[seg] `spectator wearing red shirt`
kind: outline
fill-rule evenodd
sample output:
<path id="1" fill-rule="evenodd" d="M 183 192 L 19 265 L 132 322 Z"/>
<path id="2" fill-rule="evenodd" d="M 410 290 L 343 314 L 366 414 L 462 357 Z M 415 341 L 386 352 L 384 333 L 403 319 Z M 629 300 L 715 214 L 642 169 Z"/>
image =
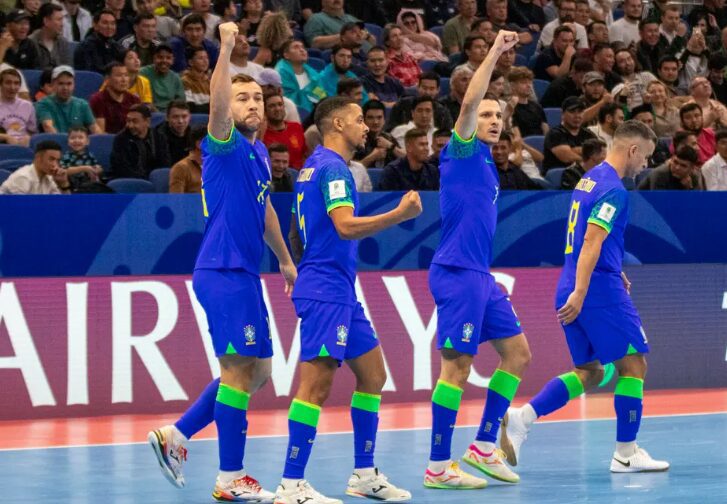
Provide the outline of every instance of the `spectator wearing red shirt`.
<path id="1" fill-rule="evenodd" d="M 263 138 L 263 143 L 267 146 L 277 143 L 287 146 L 289 154 L 289 165 L 294 168 L 299 169 L 302 167 L 305 157 L 306 151 L 306 145 L 304 131 L 301 124 L 296 122 L 285 121 L 285 107 L 282 96 L 278 94 L 267 94 L 265 97 L 265 114 L 267 125 Z"/>
<path id="2" fill-rule="evenodd" d="M 384 30 L 383 36 L 384 44 L 387 49 L 387 56 L 389 60 L 389 65 L 387 71 L 389 75 L 399 80 L 403 86 L 407 87 L 416 86 L 422 71 L 417 62 L 411 55 L 405 53 L 403 49 L 404 45 L 404 40 L 401 28 L 394 24 L 388 24 Z"/>
<path id="3" fill-rule="evenodd" d="M 703 127 L 703 112 L 701 107 L 695 103 L 689 103 L 681 107 L 679 111 L 682 129 L 695 135 L 697 139 L 699 159 L 700 166 L 716 154 L 716 138 L 714 130 Z"/>
<path id="4" fill-rule="evenodd" d="M 108 64 L 106 68 L 107 85 L 104 90 L 94 93 L 90 98 L 89 103 L 100 127 L 106 133 L 115 134 L 121 131 L 126 125 L 126 117 L 130 108 L 134 105 L 140 103 L 140 98 L 128 92 L 129 84 L 129 77 L 127 68 L 123 63 L 115 61 Z"/>

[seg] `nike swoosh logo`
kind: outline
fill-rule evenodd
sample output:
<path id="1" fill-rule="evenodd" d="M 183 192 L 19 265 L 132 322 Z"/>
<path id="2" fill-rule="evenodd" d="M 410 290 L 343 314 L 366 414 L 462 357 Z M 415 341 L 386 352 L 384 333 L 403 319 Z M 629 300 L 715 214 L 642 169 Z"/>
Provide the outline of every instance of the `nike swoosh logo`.
<path id="1" fill-rule="evenodd" d="M 621 464 L 622 465 L 626 467 L 630 467 L 630 461 L 626 462 L 624 462 L 614 457 L 614 460 Z"/>

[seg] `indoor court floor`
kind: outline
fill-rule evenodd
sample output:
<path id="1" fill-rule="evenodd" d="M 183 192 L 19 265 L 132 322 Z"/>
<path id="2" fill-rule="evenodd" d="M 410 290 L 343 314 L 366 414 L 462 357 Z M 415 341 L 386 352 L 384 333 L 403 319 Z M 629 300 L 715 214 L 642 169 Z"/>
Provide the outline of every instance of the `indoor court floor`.
<path id="1" fill-rule="evenodd" d="M 421 482 L 429 450 L 429 403 L 389 405 L 382 407 L 379 437 L 377 441 L 377 465 L 398 485 L 412 490 L 414 503 L 531 503 L 612 502 L 665 503 L 727 503 L 727 389 L 647 392 L 639 442 L 656 458 L 666 458 L 673 465 L 668 473 L 634 474 L 610 474 L 609 467 L 615 433 L 611 394 L 598 394 L 571 402 L 567 407 L 534 426 L 521 454 L 520 484 L 508 485 L 492 481 L 488 488 L 475 491 L 424 490 Z M 73 419 L 0 422 L 0 503 L 44 502 L 53 503 L 212 503 L 211 492 L 216 472 L 217 455 L 214 425 L 201 432 L 189 446 L 189 458 L 185 468 L 187 487 L 177 490 L 163 478 L 145 438 L 149 429 L 174 421 L 176 416 L 125 416 Z M 321 493 L 350 502 L 364 501 L 343 495 L 353 460 L 348 407 L 326 408 L 306 476 Z M 246 469 L 272 491 L 280 479 L 287 439 L 287 411 L 252 411 L 249 416 L 250 436 L 247 442 Z M 474 435 L 484 401 L 463 401 L 454 438 L 453 457 L 461 455 Z"/>

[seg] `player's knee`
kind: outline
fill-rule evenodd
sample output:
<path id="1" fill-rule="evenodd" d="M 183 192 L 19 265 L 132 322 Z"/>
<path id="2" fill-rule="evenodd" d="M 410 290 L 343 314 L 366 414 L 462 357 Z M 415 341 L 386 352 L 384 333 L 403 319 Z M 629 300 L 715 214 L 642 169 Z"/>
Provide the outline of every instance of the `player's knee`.
<path id="1" fill-rule="evenodd" d="M 526 345 L 518 345 L 517 347 L 513 348 L 503 360 L 507 363 L 508 367 L 519 370 L 522 374 L 528 367 L 532 359 L 532 355 L 528 346 Z"/>
<path id="2" fill-rule="evenodd" d="M 359 388 L 361 388 L 369 393 L 378 394 L 382 391 L 387 379 L 387 375 L 385 370 L 382 365 L 381 369 L 372 370 L 366 377 L 366 378 L 359 383 Z"/>
<path id="3" fill-rule="evenodd" d="M 585 384 L 584 382 L 584 388 L 589 389 L 598 386 L 603 380 L 605 376 L 605 372 L 603 368 L 599 368 L 597 369 L 593 369 L 589 370 L 587 379 Z"/>

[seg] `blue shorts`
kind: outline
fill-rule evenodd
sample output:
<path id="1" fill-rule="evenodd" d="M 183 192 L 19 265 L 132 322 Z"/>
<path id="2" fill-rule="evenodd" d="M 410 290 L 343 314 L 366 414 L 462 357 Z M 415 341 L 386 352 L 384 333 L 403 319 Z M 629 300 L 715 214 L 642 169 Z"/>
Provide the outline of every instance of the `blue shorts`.
<path id="1" fill-rule="evenodd" d="M 619 304 L 605 307 L 584 308 L 574 322 L 568 325 L 562 326 L 566 336 L 567 342 L 574 364 L 578 366 L 597 360 L 605 364 L 621 359 L 629 353 L 649 353 L 648 342 L 638 313 L 631 301 Z"/>
<path id="2" fill-rule="evenodd" d="M 490 340 L 513 337 L 523 332 L 520 323 L 509 298 L 497 285 L 494 278 L 491 274 L 468 269 L 432 264 L 429 271 L 429 285 L 437 306 L 437 349 L 451 348 L 463 354 L 476 355 L 480 344 Z"/>
<path id="3" fill-rule="evenodd" d="M 379 341 L 369 321 L 366 317 L 360 303 L 349 305 L 305 299 L 293 299 L 297 315 L 301 318 L 300 334 L 301 344 L 301 361 L 309 361 L 318 357 L 330 357 L 338 361 L 340 366 L 342 361 L 356 358 L 367 353 L 379 345 Z"/>
<path id="4" fill-rule="evenodd" d="M 268 313 L 263 299 L 260 278 L 241 270 L 218 270 L 200 269 L 193 272 L 193 288 L 198 300 L 205 311 L 215 353 L 218 357 L 227 354 L 235 354 L 260 358 L 268 358 L 273 355 L 272 342 L 268 321 Z"/>

